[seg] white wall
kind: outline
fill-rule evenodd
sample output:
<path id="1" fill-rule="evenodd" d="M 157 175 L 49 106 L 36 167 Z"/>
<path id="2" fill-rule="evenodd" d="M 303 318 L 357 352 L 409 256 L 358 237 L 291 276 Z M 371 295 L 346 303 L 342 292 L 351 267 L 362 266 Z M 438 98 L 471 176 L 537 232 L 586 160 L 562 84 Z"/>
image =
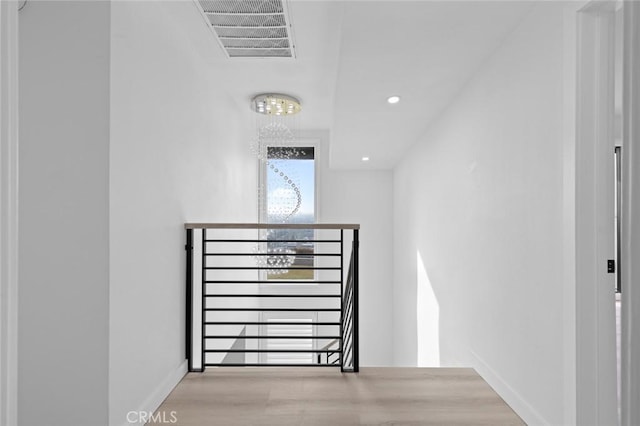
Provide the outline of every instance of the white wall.
<path id="1" fill-rule="evenodd" d="M 19 186 L 20 193 L 19 226 L 18 417 L 20 425 L 102 425 L 107 423 L 108 409 L 109 222 L 109 81 L 110 7 L 108 2 L 46 2 L 30 1 L 19 15 L 20 119 Z"/>
<path id="2" fill-rule="evenodd" d="M 360 366 L 391 366 L 393 360 L 392 307 L 390 303 L 392 296 L 392 270 L 393 262 L 392 243 L 392 215 L 393 173 L 387 170 L 343 170 L 331 168 L 329 160 L 330 136 L 328 132 L 318 132 L 321 146 L 320 175 L 318 202 L 318 222 L 329 223 L 353 223 L 360 224 L 360 277 L 359 284 L 360 296 L 359 300 L 360 314 Z M 350 252 L 351 232 L 345 231 L 345 251 Z"/>
<path id="3" fill-rule="evenodd" d="M 540 3 L 485 63 L 450 106 L 397 166 L 394 173 L 394 306 L 395 364 L 402 365 L 474 366 L 529 424 L 564 424 L 565 387 L 569 366 L 564 364 L 563 321 L 565 317 L 563 295 L 563 266 L 563 140 L 562 103 L 563 85 L 563 22 L 562 5 Z"/>
<path id="4" fill-rule="evenodd" d="M 111 122 L 110 233 L 111 278 L 110 299 L 110 425 L 125 425 L 128 410 L 153 410 L 184 372 L 184 222 L 256 222 L 256 161 L 249 151 L 249 137 L 243 129 L 251 130 L 241 118 L 220 108 L 223 87 L 211 62 L 212 55 L 221 53 L 193 2 L 112 2 Z M 238 100 L 229 99 L 229 105 Z"/>

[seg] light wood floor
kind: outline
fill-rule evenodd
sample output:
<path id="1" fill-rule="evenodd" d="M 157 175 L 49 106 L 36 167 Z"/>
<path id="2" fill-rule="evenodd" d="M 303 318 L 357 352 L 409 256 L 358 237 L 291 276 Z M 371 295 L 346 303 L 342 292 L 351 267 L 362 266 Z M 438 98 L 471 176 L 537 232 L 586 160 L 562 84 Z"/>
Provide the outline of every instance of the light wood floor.
<path id="1" fill-rule="evenodd" d="M 236 425 L 422 425 L 431 424 L 446 425 L 524 425 L 522 421 L 512 410 L 473 369 L 429 368 L 362 368 L 359 374 L 340 374 L 339 370 L 315 368 L 302 369 L 264 368 L 221 368 L 208 370 L 204 373 L 191 373 L 186 376 L 158 409 L 158 413 L 164 412 L 167 419 L 173 410 L 179 426 Z"/>

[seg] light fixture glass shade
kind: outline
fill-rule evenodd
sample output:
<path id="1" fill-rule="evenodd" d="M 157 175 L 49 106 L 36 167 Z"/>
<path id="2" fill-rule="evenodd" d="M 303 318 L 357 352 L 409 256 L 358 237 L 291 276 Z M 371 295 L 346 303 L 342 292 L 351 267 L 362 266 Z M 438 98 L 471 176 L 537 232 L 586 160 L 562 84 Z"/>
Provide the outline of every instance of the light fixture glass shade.
<path id="1" fill-rule="evenodd" d="M 253 96 L 251 103 L 251 109 L 256 112 L 256 134 L 250 145 L 252 151 L 263 164 L 266 172 L 270 176 L 275 177 L 275 180 L 284 184 L 283 190 L 277 191 L 279 198 L 280 211 L 267 211 L 266 197 L 270 190 L 266 186 L 266 181 L 259 180 L 258 187 L 259 220 L 273 221 L 286 223 L 299 211 L 301 204 L 301 196 L 297 177 L 289 168 L 288 161 L 293 154 L 294 157 L 299 150 L 295 147 L 297 120 L 295 114 L 301 110 L 301 102 L 292 96 L 279 93 L 263 93 Z M 283 147 L 291 147 L 287 149 L 276 149 Z"/>
<path id="2" fill-rule="evenodd" d="M 274 223 L 286 223 L 299 211 L 302 201 L 297 176 L 288 169 L 288 161 L 298 150 L 294 145 L 296 138 L 296 125 L 297 117 L 292 117 L 302 110 L 300 100 L 288 95 L 273 93 L 263 93 L 252 97 L 251 108 L 256 114 L 256 131 L 255 138 L 251 143 L 251 149 L 263 166 L 266 173 L 280 183 L 278 190 L 270 191 L 266 179 L 259 179 L 257 188 L 259 212 L 259 221 L 265 220 Z M 296 258 L 296 252 L 278 242 L 270 242 L 272 230 L 261 230 L 258 239 L 266 241 L 255 246 L 253 250 L 255 263 L 264 269 L 269 276 L 286 274 Z M 277 199 L 277 207 L 267 209 L 267 197 Z M 288 149 L 274 149 L 279 147 L 291 147 Z"/>
<path id="3" fill-rule="evenodd" d="M 293 115 L 301 111 L 301 104 L 299 100 L 289 95 L 273 93 L 266 93 L 257 95 L 251 99 L 251 109 L 259 114 L 282 116 Z"/>

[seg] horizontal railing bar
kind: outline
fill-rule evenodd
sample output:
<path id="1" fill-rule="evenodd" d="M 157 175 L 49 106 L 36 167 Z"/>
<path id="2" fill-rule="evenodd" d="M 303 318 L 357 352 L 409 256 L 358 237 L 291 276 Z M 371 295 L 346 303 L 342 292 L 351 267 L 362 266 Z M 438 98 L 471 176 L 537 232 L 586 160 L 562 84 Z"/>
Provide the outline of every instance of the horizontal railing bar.
<path id="1" fill-rule="evenodd" d="M 231 266 L 224 266 L 220 267 L 203 267 L 203 269 L 208 270 L 340 270 L 340 267 L 282 267 L 266 266 L 262 267 L 254 266 L 249 267 Z"/>
<path id="2" fill-rule="evenodd" d="M 339 366 L 330 364 L 316 364 L 312 363 L 302 364 L 289 364 L 261 363 L 263 364 L 257 363 L 205 363 L 204 366 L 207 367 L 330 367 L 335 368 Z"/>
<path id="3" fill-rule="evenodd" d="M 270 280 L 238 280 L 234 281 L 226 280 L 206 280 L 205 283 L 208 284 L 225 284 L 229 285 L 236 284 L 305 284 L 341 284 L 341 281 L 321 280 L 300 280 L 296 281 L 288 280 L 281 280 L 274 279 Z"/>
<path id="4" fill-rule="evenodd" d="M 341 337 L 335 336 L 304 336 L 296 335 L 290 336 L 256 335 L 245 336 L 239 335 L 205 335 L 204 338 L 207 339 L 307 339 L 311 340 L 330 339 L 341 339 Z"/>
<path id="5" fill-rule="evenodd" d="M 280 239 L 267 239 L 269 240 L 261 239 L 205 239 L 205 243 L 206 242 L 241 243 L 249 242 L 254 243 L 340 243 L 340 240 L 302 240 Z"/>
<path id="6" fill-rule="evenodd" d="M 290 224 L 250 223 L 185 223 L 185 229 L 326 229 L 332 229 L 336 230 L 345 229 L 361 229 L 359 224 L 307 224 Z M 271 29 L 276 27 L 267 27 Z"/>
<path id="7" fill-rule="evenodd" d="M 320 350 L 301 350 L 293 349 L 289 350 L 283 349 L 236 349 L 207 349 L 203 352 L 210 353 L 328 353 L 332 351 Z"/>
<path id="8" fill-rule="evenodd" d="M 322 256 L 329 257 L 339 257 L 341 253 L 206 253 L 203 255 L 208 256 L 244 256 L 294 256 L 298 257 L 311 256 L 318 257 Z"/>
<path id="9" fill-rule="evenodd" d="M 205 325 L 301 325 L 324 326 L 337 326 L 341 324 L 338 322 L 249 322 L 229 321 L 231 322 L 223 321 L 205 321 Z"/>
<path id="10" fill-rule="evenodd" d="M 244 298 L 248 297 L 265 298 L 340 298 L 340 295 L 318 294 L 283 294 L 279 295 L 275 294 L 217 294 L 213 295 L 205 294 L 205 297 L 231 297 Z"/>
<path id="11" fill-rule="evenodd" d="M 336 312 L 340 311 L 340 308 L 205 308 L 204 311 L 255 311 L 284 312 L 332 312 Z"/>

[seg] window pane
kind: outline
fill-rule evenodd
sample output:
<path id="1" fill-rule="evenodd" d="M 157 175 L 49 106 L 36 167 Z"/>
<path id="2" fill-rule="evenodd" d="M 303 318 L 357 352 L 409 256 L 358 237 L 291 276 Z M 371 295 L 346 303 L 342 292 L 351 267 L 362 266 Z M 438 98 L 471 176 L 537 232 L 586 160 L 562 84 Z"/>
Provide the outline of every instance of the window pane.
<path id="1" fill-rule="evenodd" d="M 313 147 L 268 147 L 268 162 L 266 170 L 267 195 L 266 200 L 267 222 L 272 223 L 315 223 L 315 153 Z M 314 240 L 314 230 L 292 230 L 282 229 L 271 231 L 268 236 L 268 240 L 302 240 L 302 242 L 278 242 L 268 243 L 270 253 L 286 255 L 293 255 L 293 263 L 289 269 L 283 273 L 268 273 L 268 279 L 278 279 L 289 280 L 314 278 L 314 271 L 309 269 L 295 269 L 314 266 L 314 259 L 312 255 L 314 247 L 312 243 L 303 240 Z"/>

